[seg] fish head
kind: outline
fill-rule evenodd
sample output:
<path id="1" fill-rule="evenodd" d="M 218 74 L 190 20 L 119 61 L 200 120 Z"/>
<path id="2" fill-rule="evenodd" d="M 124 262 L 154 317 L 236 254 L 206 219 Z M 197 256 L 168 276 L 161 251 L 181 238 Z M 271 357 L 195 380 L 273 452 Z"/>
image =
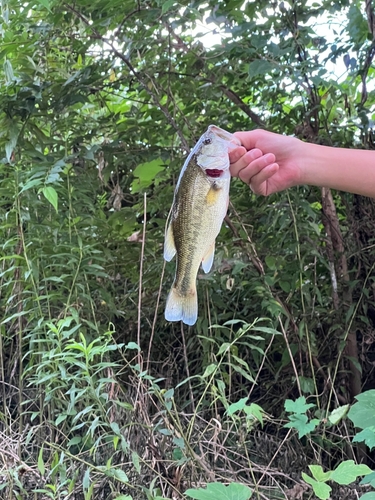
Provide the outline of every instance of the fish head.
<path id="1" fill-rule="evenodd" d="M 214 125 L 210 125 L 205 133 L 201 137 L 196 146 L 194 151 L 198 165 L 204 170 L 209 177 L 221 177 L 225 172 L 229 175 L 228 171 L 230 165 L 228 153 L 230 150 L 234 149 L 240 145 L 240 141 L 232 134 Z"/>

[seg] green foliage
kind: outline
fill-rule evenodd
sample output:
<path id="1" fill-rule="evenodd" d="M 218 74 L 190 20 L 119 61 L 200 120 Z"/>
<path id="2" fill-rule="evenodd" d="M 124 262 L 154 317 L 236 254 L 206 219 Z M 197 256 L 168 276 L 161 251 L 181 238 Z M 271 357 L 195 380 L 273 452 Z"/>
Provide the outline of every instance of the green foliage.
<path id="1" fill-rule="evenodd" d="M 320 500 L 326 500 L 330 497 L 330 493 L 332 489 L 329 485 L 325 484 L 328 480 L 333 481 L 341 485 L 347 485 L 356 480 L 358 476 L 367 475 L 372 472 L 368 466 L 363 464 L 355 464 L 353 460 L 346 460 L 338 465 L 336 469 L 332 471 L 323 472 L 322 467 L 317 465 L 310 465 L 309 468 L 313 478 L 302 472 L 302 476 L 305 481 L 312 486 L 315 494 Z M 366 498 L 363 495 L 361 499 Z"/>
<path id="2" fill-rule="evenodd" d="M 305 414 L 308 409 L 315 407 L 315 404 L 306 404 L 306 399 L 303 395 L 295 401 L 287 400 L 285 402 L 285 409 L 288 413 L 292 413 L 288 416 L 289 422 L 283 426 L 289 428 L 295 428 L 298 432 L 298 437 L 301 438 L 309 434 L 314 431 L 319 423 L 319 419 L 313 419 L 309 420 L 307 415 Z"/>
<path id="3" fill-rule="evenodd" d="M 350 409 L 348 415 L 349 419 L 353 422 L 354 426 L 361 429 L 370 428 L 375 425 L 375 390 L 370 390 L 356 396 L 357 403 L 353 404 Z"/>
<path id="4" fill-rule="evenodd" d="M 333 481 L 341 485 L 348 485 L 357 480 L 357 476 L 365 476 L 361 481 L 361 485 L 369 484 L 374 487 L 375 485 L 374 473 L 366 464 L 357 464 L 352 460 L 344 460 L 335 469 L 323 473 L 323 468 L 319 465 L 310 465 L 309 468 L 313 478 L 302 472 L 303 479 L 312 486 L 314 492 L 318 498 L 325 500 L 329 498 L 332 488 L 325 483 L 328 481 Z M 369 390 L 357 396 L 357 402 L 351 406 L 348 415 L 352 422 L 363 430 L 354 436 L 353 442 L 358 442 L 365 441 L 365 443 L 371 450 L 373 446 L 374 430 L 372 423 L 374 417 L 373 408 L 373 400 L 374 390 Z M 371 499 L 374 493 L 370 492 L 360 497 Z M 339 408 L 341 415 L 347 411 L 347 406 Z M 300 408 L 303 402 L 298 405 Z"/>
<path id="5" fill-rule="evenodd" d="M 206 488 L 192 489 L 187 490 L 185 493 L 188 497 L 199 500 L 249 500 L 253 492 L 246 486 L 242 484 L 232 483 L 226 486 L 220 483 L 209 483 Z"/>

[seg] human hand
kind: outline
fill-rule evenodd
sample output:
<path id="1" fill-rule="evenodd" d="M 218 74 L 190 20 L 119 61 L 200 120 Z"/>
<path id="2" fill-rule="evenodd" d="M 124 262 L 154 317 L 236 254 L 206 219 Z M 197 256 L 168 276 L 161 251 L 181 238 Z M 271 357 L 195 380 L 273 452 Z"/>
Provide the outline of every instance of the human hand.
<path id="1" fill-rule="evenodd" d="M 242 145 L 229 153 L 230 160 L 231 164 L 230 169 L 232 175 L 238 177 L 243 181 L 248 184 L 254 193 L 262 195 L 268 195 L 301 183 L 303 159 L 304 155 L 302 150 L 305 144 L 298 139 L 291 137 L 273 133 L 262 130 L 255 130 L 246 132 L 236 132 L 234 135 L 240 140 Z"/>

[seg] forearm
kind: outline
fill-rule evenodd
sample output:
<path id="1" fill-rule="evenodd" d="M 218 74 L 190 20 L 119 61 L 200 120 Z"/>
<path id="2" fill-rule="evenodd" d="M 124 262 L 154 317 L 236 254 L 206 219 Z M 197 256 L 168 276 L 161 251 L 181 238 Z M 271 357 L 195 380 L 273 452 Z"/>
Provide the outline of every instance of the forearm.
<path id="1" fill-rule="evenodd" d="M 337 189 L 375 198 L 375 151 L 338 148 L 317 145 L 313 144 L 304 143 L 301 147 L 302 158 L 301 169 L 301 184 L 306 184 Z"/>

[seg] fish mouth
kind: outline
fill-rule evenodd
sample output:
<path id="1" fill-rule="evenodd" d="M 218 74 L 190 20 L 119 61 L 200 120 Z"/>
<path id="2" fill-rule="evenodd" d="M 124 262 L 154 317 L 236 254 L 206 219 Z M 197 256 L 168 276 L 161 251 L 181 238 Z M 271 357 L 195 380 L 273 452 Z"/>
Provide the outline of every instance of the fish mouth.
<path id="1" fill-rule="evenodd" d="M 214 125 L 209 125 L 208 130 L 214 133 L 217 137 L 221 139 L 232 143 L 234 147 L 241 145 L 241 143 L 238 138 L 229 132 L 219 127 Z"/>
<path id="2" fill-rule="evenodd" d="M 218 178 L 223 174 L 223 170 L 215 169 L 206 169 L 205 172 L 207 176 L 214 178 Z"/>

